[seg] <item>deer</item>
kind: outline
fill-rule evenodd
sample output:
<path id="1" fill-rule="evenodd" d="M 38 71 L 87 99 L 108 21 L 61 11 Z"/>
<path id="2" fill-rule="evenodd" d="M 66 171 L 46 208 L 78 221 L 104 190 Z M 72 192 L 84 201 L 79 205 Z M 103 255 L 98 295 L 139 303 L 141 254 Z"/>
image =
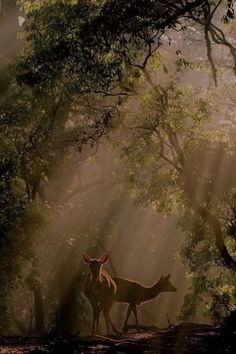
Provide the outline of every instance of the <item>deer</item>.
<path id="1" fill-rule="evenodd" d="M 116 285 L 114 281 L 110 275 L 102 269 L 103 265 L 107 263 L 108 259 L 107 255 L 102 256 L 98 259 L 92 259 L 89 255 L 83 254 L 83 260 L 89 267 L 90 271 L 85 282 L 84 289 L 84 294 L 88 299 L 92 307 L 93 313 L 92 332 L 92 336 L 98 332 L 99 318 L 100 313 L 102 310 L 104 315 L 106 326 L 107 334 L 111 334 L 113 330 L 113 332 L 118 333 L 114 325 L 111 320 L 109 315 L 111 308 L 113 304 L 116 291 Z"/>
<path id="2" fill-rule="evenodd" d="M 159 280 L 150 287 L 145 286 L 141 283 L 130 280 L 124 278 L 116 277 L 112 277 L 112 278 L 116 285 L 116 290 L 114 300 L 116 302 L 128 303 L 128 307 L 126 316 L 125 321 L 123 327 L 123 333 L 127 332 L 127 328 L 128 320 L 130 316 L 131 312 L 133 312 L 138 332 L 140 331 L 137 313 L 137 306 L 141 305 L 152 300 L 158 296 L 162 292 L 175 292 L 178 290 L 170 283 L 170 273 L 166 276 L 161 276 Z"/>

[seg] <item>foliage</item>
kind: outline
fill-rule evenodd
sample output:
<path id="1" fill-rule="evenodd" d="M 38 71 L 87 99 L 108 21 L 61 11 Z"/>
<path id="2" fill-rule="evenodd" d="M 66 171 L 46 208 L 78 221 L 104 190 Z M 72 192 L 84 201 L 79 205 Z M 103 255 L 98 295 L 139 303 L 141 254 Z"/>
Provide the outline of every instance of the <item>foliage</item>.
<path id="1" fill-rule="evenodd" d="M 123 155 L 130 168 L 130 180 L 134 182 L 136 187 L 134 192 L 136 199 L 139 204 L 146 205 L 152 203 L 156 210 L 168 212 L 175 210 L 177 205 L 181 208 L 181 186 L 180 161 L 174 146 L 172 147 L 173 139 L 178 137 L 179 144 L 183 149 L 183 154 L 192 150 L 203 147 L 202 143 L 206 140 L 206 134 L 201 127 L 209 120 L 211 109 L 206 96 L 204 97 L 195 98 L 189 88 L 177 88 L 172 84 L 165 89 L 157 88 L 141 97 L 141 101 L 137 109 L 138 113 L 133 114 L 128 127 L 129 129 L 123 142 L 125 146 Z"/>
<path id="2" fill-rule="evenodd" d="M 202 224 L 201 220 L 197 218 L 190 218 L 185 215 L 179 222 L 180 227 L 187 235 L 180 254 L 183 261 L 189 268 L 187 275 L 190 284 L 182 309 L 179 319 L 185 321 L 195 317 L 201 311 L 206 318 L 211 318 L 214 323 L 222 324 L 224 320 L 231 312 L 235 310 L 235 275 L 229 270 L 222 267 L 219 261 L 219 257 L 212 243 L 212 239 L 211 230 Z M 235 244 L 226 237 L 227 247 L 233 251 Z"/>
<path id="3" fill-rule="evenodd" d="M 190 88 L 181 87 L 172 83 L 165 88 L 157 86 L 150 92 L 142 96 L 133 114 L 129 113 L 121 129 L 123 152 L 123 158 L 128 165 L 129 170 L 130 190 L 138 205 L 143 206 L 151 205 L 158 212 L 167 214 L 174 213 L 179 216 L 179 224 L 187 236 L 182 252 L 182 257 L 190 267 L 191 291 L 186 297 L 181 319 L 185 319 L 195 314 L 202 301 L 207 302 L 205 313 L 217 321 L 229 312 L 234 309 L 235 277 L 229 269 L 234 269 L 233 264 L 224 260 L 225 255 L 221 247 L 226 248 L 229 255 L 235 256 L 235 242 L 232 238 L 226 237 L 227 229 L 230 218 L 231 200 L 227 197 L 233 195 L 235 191 L 235 181 L 230 177 L 232 172 L 231 167 L 235 160 L 235 148 L 227 134 L 223 133 L 212 117 L 213 107 L 209 95 L 195 96 Z M 218 236 L 224 246 L 219 244 Z"/>
<path id="4" fill-rule="evenodd" d="M 25 262 L 31 262 L 34 257 L 32 247 L 35 239 L 42 236 L 42 232 L 49 223 L 48 205 L 44 199 L 43 190 L 57 161 L 63 157 L 64 146 L 58 146 L 58 138 L 61 134 L 62 127 L 58 118 L 55 126 L 53 120 L 52 111 L 58 112 L 52 98 L 43 99 L 30 89 L 19 87 L 14 78 L 14 67 L 10 67 L 1 71 L 0 82 L 0 89 L 1 93 L 0 100 L 0 140 L 1 144 L 0 155 L 0 170 L 1 178 L 0 187 L 1 195 L 0 226 L 1 284 L 1 326 L 7 327 L 5 322 L 7 295 L 11 289 L 20 281 L 22 267 Z"/>
<path id="5" fill-rule="evenodd" d="M 184 3 L 178 0 L 169 2 L 163 1 L 155 2 L 151 0 L 129 2 L 122 0 L 94 1 L 88 0 L 74 1 L 68 0 L 39 1 L 23 0 L 29 19 L 25 29 L 25 35 L 28 45 L 18 67 L 18 78 L 19 82 L 41 87 L 47 85 L 60 85 L 61 81 L 67 88 L 68 95 L 83 94 L 90 92 L 99 92 L 103 94 L 110 94 L 118 91 L 120 82 L 126 77 L 128 71 L 134 71 L 134 76 L 137 75 L 137 69 L 144 69 L 149 59 L 162 42 L 162 35 L 168 28 L 183 29 L 194 21 L 203 27 L 207 25 L 207 31 L 217 31 L 216 35 L 211 38 L 219 43 L 223 41 L 216 28 L 212 28 L 207 18 L 211 19 L 218 5 L 213 2 L 209 3 L 205 0 L 194 0 Z M 129 91 L 133 86 L 128 84 L 123 91 Z M 207 44 L 211 46 L 210 33 Z"/>

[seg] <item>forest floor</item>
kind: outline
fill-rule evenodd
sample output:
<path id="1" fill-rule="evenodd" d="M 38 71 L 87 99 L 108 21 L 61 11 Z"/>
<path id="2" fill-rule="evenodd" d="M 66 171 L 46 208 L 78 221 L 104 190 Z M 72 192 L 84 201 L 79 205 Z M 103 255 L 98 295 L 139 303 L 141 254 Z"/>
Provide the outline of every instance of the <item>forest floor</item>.
<path id="1" fill-rule="evenodd" d="M 76 336 L 59 338 L 13 337 L 0 337 L 0 354 L 7 354 L 12 353 L 33 354 L 62 353 L 73 354 L 79 353 L 88 354 L 128 353 L 163 354 L 186 354 L 197 354 L 202 353 L 206 354 L 231 353 L 236 353 L 236 332 L 208 325 L 186 324 L 181 324 L 165 330 L 159 330 L 156 328 L 142 328 L 142 332 L 112 337 L 99 336 L 89 337 Z"/>

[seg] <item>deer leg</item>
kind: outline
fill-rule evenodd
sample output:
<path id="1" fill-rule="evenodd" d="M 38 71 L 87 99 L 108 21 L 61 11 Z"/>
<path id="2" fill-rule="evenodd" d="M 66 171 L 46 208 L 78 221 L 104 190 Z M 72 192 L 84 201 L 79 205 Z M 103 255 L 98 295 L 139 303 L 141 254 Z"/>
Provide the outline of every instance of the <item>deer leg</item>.
<path id="1" fill-rule="evenodd" d="M 106 325 L 107 334 L 110 335 L 111 333 L 111 329 L 109 319 L 109 311 L 107 311 L 107 308 L 104 308 L 103 311 L 104 316 Z"/>
<path id="2" fill-rule="evenodd" d="M 95 327 L 96 313 L 96 308 L 95 304 L 92 304 L 93 314 L 92 329 L 92 335 L 96 334 L 95 333 Z"/>
<path id="3" fill-rule="evenodd" d="M 116 334 L 120 334 L 119 333 L 116 328 L 112 321 L 111 322 L 110 314 L 109 316 L 109 322 L 113 332 Z"/>
<path id="4" fill-rule="evenodd" d="M 123 332 L 126 333 L 127 331 L 127 326 L 128 320 L 130 316 L 131 312 L 131 308 L 132 310 L 130 303 L 128 306 L 126 318 L 123 326 Z"/>
<path id="5" fill-rule="evenodd" d="M 110 311 L 113 304 L 113 303 L 114 302 L 110 303 L 107 307 L 108 316 L 109 324 L 112 330 L 115 334 L 119 334 L 119 333 L 116 328 L 112 321 L 111 320 L 110 315 Z"/>
<path id="6" fill-rule="evenodd" d="M 132 310 L 134 315 L 137 328 L 138 332 L 140 332 L 140 330 L 138 321 L 137 312 L 137 308 L 135 304 L 133 307 L 132 305 Z"/>
<path id="7" fill-rule="evenodd" d="M 95 330 L 95 334 L 97 334 L 98 328 L 99 314 L 99 308 L 100 307 L 96 306 L 95 311 L 95 326 L 94 324 Z"/>
<path id="8" fill-rule="evenodd" d="M 98 306 L 97 318 L 96 329 L 96 333 L 100 332 L 99 331 L 99 322 L 100 314 L 102 309 L 102 305 L 100 304 L 99 308 Z"/>
<path id="9" fill-rule="evenodd" d="M 100 308 L 98 304 L 96 303 L 92 303 L 93 315 L 92 331 L 92 335 L 96 334 L 97 332 L 99 317 L 100 312 Z"/>

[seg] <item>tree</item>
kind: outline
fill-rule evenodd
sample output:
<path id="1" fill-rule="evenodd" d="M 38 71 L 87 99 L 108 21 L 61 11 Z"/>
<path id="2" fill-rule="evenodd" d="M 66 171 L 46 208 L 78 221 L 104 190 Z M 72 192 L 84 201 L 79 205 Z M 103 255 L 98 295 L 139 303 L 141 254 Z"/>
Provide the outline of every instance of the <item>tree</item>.
<path id="1" fill-rule="evenodd" d="M 83 106 L 80 112 L 85 114 L 83 125 L 70 125 L 74 118 L 69 115 L 69 108 L 71 104 L 65 96 L 63 90 L 56 89 L 48 91 L 47 96 L 41 94 L 39 90 L 26 87 L 19 87 L 15 79 L 15 66 L 10 66 L 1 71 L 0 80 L 0 119 L 1 123 L 0 132 L 1 149 L 0 154 L 1 159 L 0 166 L 1 181 L 0 185 L 1 197 L 0 225 L 1 229 L 0 249 L 1 259 L 1 282 L 0 286 L 1 310 L 0 326 L 1 330 L 7 330 L 7 318 L 11 317 L 9 310 L 9 296 L 11 289 L 22 283 L 22 270 L 27 263 L 31 266 L 34 259 L 34 253 L 33 246 L 36 240 L 42 236 L 49 222 L 51 209 L 45 198 L 44 191 L 45 187 L 49 185 L 52 173 L 59 162 L 68 157 L 67 152 L 71 145 L 65 142 L 73 136 L 73 145 L 75 136 L 80 132 L 80 140 L 78 146 L 89 141 L 90 145 L 95 144 L 93 138 L 86 137 L 82 133 L 85 128 L 89 127 L 88 116 L 93 116 L 95 109 Z M 43 332 L 43 319 L 40 319 L 40 311 L 43 307 L 41 299 L 40 288 L 35 282 L 34 287 L 36 328 L 37 332 Z M 103 111 L 100 111 L 98 116 L 98 120 L 103 118 Z M 110 110 L 110 106 L 106 106 L 106 113 Z M 75 111 L 75 105 L 72 105 L 71 109 Z M 101 128 L 101 135 L 105 128 Z M 97 124 L 95 128 L 97 134 Z"/>
<path id="2" fill-rule="evenodd" d="M 190 88 L 180 88 L 177 83 L 172 82 L 164 88 L 157 86 L 142 96 L 139 103 L 135 103 L 135 113 L 128 112 L 121 125 L 121 133 L 118 132 L 119 146 L 122 145 L 122 155 L 128 167 L 130 192 L 138 206 L 144 207 L 150 205 L 159 213 L 177 215 L 178 225 L 186 235 L 180 254 L 185 264 L 189 266 L 188 277 L 190 281 L 189 291 L 185 299 L 180 319 L 187 320 L 203 307 L 203 313 L 218 323 L 235 308 L 235 272 L 235 245 L 234 228 L 235 222 L 234 205 L 235 191 L 234 168 L 236 156 L 234 142 L 230 138 L 232 131 L 222 132 L 222 124 L 230 124 L 227 120 L 218 122 L 213 118 L 214 102 L 210 94 L 206 95 L 196 96 Z"/>
<path id="3" fill-rule="evenodd" d="M 215 83 L 217 79 L 212 49 L 212 42 L 219 44 L 228 48 L 235 62 L 235 49 L 221 30 L 213 21 L 215 13 L 224 1 L 212 1 L 202 0 L 182 1 L 178 0 L 172 1 L 126 1 L 122 0 L 96 1 L 85 0 L 81 1 L 44 1 L 37 5 L 29 0 L 23 1 L 28 11 L 29 22 L 26 28 L 26 36 L 29 46 L 20 60 L 18 78 L 19 82 L 28 84 L 32 86 L 44 86 L 50 82 L 58 85 L 61 80 L 66 87 L 68 95 L 84 95 L 91 91 L 103 94 L 113 94 L 119 92 L 119 85 L 130 70 L 137 76 L 137 69 L 144 69 L 149 59 L 162 43 L 162 36 L 168 29 L 183 30 L 194 22 L 199 25 L 204 34 L 208 56 L 212 69 Z M 232 2 L 228 0 L 227 5 L 228 9 L 224 19 L 229 21 L 234 16 Z M 129 91 L 129 86 L 121 91 Z"/>
<path id="4" fill-rule="evenodd" d="M 176 208 L 182 210 L 188 209 L 190 213 L 194 213 L 204 224 L 208 225 L 215 240 L 215 245 L 219 253 L 222 263 L 227 267 L 235 271 L 235 261 L 228 250 L 224 240 L 224 236 L 227 220 L 221 222 L 222 218 L 220 212 L 224 203 L 229 203 L 225 195 L 232 195 L 236 187 L 232 177 L 225 179 L 221 178 L 221 187 L 216 189 L 220 168 L 225 169 L 234 164 L 235 155 L 234 150 L 227 141 L 226 137 L 210 123 L 211 106 L 206 97 L 196 97 L 185 89 L 181 89 L 172 84 L 166 88 L 156 88 L 150 93 L 143 96 L 139 112 L 135 116 L 129 128 L 130 134 L 126 134 L 124 145 L 124 156 L 130 168 L 130 177 L 135 186 L 134 192 L 137 197 L 137 202 L 143 205 L 153 204 L 156 209 L 160 211 L 169 212 Z M 205 159 L 209 163 L 204 163 Z"/>
<path id="5" fill-rule="evenodd" d="M 1 198 L 0 227 L 1 281 L 1 330 L 7 328 L 8 302 L 10 290 L 20 281 L 23 263 L 30 262 L 34 258 L 32 247 L 35 239 L 41 236 L 43 230 L 48 224 L 48 206 L 44 199 L 43 190 L 57 161 L 63 157 L 64 145 L 58 143 L 59 136 L 61 136 L 63 123 L 60 126 L 59 111 L 61 115 L 60 106 L 54 106 L 52 96 L 43 99 L 28 89 L 20 89 L 14 78 L 13 67 L 8 70 L 1 71 L 0 82 L 0 115 L 1 119 L 0 134 L 1 146 L 0 155 L 1 159 L 0 164 L 1 184 L 0 182 Z M 57 114 L 57 122 L 52 121 Z"/>
<path id="6" fill-rule="evenodd" d="M 183 261 L 187 266 L 189 270 L 186 275 L 188 279 L 188 289 L 179 319 L 185 321 L 190 319 L 200 313 L 209 318 L 215 323 L 219 324 L 223 324 L 226 317 L 235 310 L 235 272 L 233 275 L 231 270 L 221 266 L 219 262 L 219 255 L 216 249 L 212 243 L 212 236 L 211 231 L 207 226 L 202 223 L 200 218 L 186 216 L 179 221 L 181 228 L 186 235 L 180 254 Z M 226 241 L 229 246 L 230 243 L 233 250 L 233 242 L 226 231 Z"/>
<path id="7" fill-rule="evenodd" d="M 67 141 L 76 143 L 79 152 L 85 144 L 97 145 L 98 141 L 105 135 L 120 107 L 126 97 L 137 94 L 135 86 L 136 81 L 143 73 L 147 75 L 146 67 L 150 59 L 162 44 L 165 32 L 171 37 L 171 31 L 183 31 L 193 24 L 199 27 L 205 38 L 207 54 L 212 70 L 214 80 L 217 84 L 217 69 L 214 59 L 213 43 L 228 49 L 234 62 L 233 69 L 235 69 L 235 49 L 232 43 L 221 29 L 216 13 L 220 9 L 225 22 L 229 22 L 234 16 L 232 1 L 216 1 L 200 0 L 182 1 L 178 0 L 172 1 L 133 1 L 115 0 L 103 1 L 46 0 L 36 3 L 30 0 L 21 0 L 29 19 L 25 27 L 24 35 L 27 45 L 18 62 L 16 74 L 17 80 L 20 85 L 27 85 L 40 91 L 43 96 L 53 91 L 58 100 L 66 101 L 67 109 L 67 114 L 77 115 L 83 122 L 81 111 L 90 108 L 89 124 Z M 227 12 L 221 9 L 226 4 Z M 232 66 L 229 58 L 228 67 Z M 216 16 L 218 22 L 214 21 Z"/>

